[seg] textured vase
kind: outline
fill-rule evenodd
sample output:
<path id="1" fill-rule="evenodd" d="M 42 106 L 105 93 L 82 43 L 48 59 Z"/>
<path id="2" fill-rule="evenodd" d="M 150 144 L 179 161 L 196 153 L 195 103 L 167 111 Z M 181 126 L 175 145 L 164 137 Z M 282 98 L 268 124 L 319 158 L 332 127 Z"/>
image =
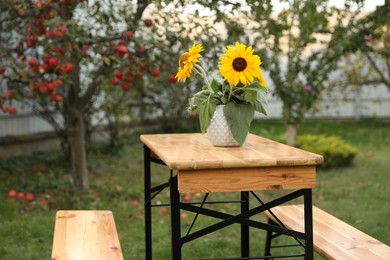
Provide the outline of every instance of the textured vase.
<path id="1" fill-rule="evenodd" d="M 224 114 L 223 108 L 225 107 L 222 105 L 220 105 L 216 107 L 216 110 L 211 120 L 211 123 L 208 128 L 206 133 L 208 138 L 213 145 L 216 146 L 239 146 L 239 145 L 232 135 L 230 128 Z"/>

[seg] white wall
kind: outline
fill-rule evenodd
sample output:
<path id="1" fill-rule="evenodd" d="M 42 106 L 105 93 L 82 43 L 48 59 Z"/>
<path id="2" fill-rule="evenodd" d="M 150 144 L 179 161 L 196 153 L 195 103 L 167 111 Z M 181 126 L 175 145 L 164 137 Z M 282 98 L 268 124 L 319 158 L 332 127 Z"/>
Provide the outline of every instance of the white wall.
<path id="1" fill-rule="evenodd" d="M 321 104 L 321 111 L 314 114 L 308 114 L 307 117 L 320 117 L 343 118 L 355 118 L 356 116 L 367 117 L 379 117 L 390 118 L 390 91 L 384 86 L 372 87 L 371 85 L 363 88 L 360 94 L 360 99 L 353 93 L 346 97 L 342 96 L 336 97 L 337 101 L 331 103 L 327 100 Z M 19 106 L 17 115 L 10 115 L 0 112 L 0 139 L 9 136 L 26 135 L 50 131 L 52 130 L 51 126 L 39 117 L 32 115 L 32 112 Z M 276 97 L 269 95 L 269 101 L 268 118 L 282 118 L 282 102 Z M 272 94 L 272 86 L 269 86 L 270 91 Z"/>

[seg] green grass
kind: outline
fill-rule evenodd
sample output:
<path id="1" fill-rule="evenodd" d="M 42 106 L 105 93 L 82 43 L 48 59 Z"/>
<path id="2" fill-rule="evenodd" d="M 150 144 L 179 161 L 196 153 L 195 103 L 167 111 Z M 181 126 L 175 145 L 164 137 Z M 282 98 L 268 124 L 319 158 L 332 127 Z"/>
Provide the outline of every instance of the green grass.
<path id="1" fill-rule="evenodd" d="M 127 143 L 125 150 L 116 153 L 110 152 L 104 145 L 100 145 L 88 154 L 91 188 L 90 193 L 81 197 L 77 196 L 71 186 L 71 179 L 65 163 L 59 153 L 40 154 L 29 157 L 22 157 L 0 160 L 0 260 L 29 259 L 50 259 L 55 213 L 57 209 L 108 209 L 113 210 L 125 259 L 144 259 L 143 208 L 143 151 L 137 133 L 126 139 Z M 366 120 L 359 123 L 352 121 L 336 121 L 316 120 L 307 122 L 299 127 L 299 133 L 339 135 L 348 143 L 358 148 L 360 153 L 351 167 L 319 171 L 317 177 L 317 186 L 313 192 L 313 200 L 314 204 L 390 246 L 390 226 L 387 222 L 390 218 L 390 121 Z M 239 226 L 233 226 L 225 230 L 213 233 L 200 240 L 192 242 L 183 246 L 184 259 L 193 259 L 232 256 L 240 255 Z M 170 250 L 169 214 L 163 215 L 160 212 L 161 207 L 154 207 L 153 214 L 154 256 L 158 259 L 170 259 Z M 262 120 L 253 123 L 251 132 L 267 137 L 279 135 L 284 132 L 284 125 L 280 121 Z M 262 255 L 264 242 L 264 232 L 253 229 L 251 239 L 251 250 L 253 255 Z M 8 198 L 7 193 L 10 189 L 33 193 L 36 197 L 32 203 Z M 164 166 L 153 166 L 153 183 L 157 183 L 168 180 L 169 172 Z M 210 206 L 229 213 L 239 212 L 238 204 L 230 205 L 216 205 Z M 237 199 L 237 194 L 212 194 L 214 199 Z M 264 191 L 258 193 L 267 201 L 276 194 L 284 191 Z M 168 195 L 164 190 L 154 202 L 159 203 L 167 203 Z M 195 229 L 216 221 L 202 217 L 197 224 Z M 191 222 L 191 213 L 188 219 L 181 222 L 186 226 Z M 40 205 L 43 199 L 49 202 L 48 206 Z M 201 200 L 192 194 L 192 200 Z"/>

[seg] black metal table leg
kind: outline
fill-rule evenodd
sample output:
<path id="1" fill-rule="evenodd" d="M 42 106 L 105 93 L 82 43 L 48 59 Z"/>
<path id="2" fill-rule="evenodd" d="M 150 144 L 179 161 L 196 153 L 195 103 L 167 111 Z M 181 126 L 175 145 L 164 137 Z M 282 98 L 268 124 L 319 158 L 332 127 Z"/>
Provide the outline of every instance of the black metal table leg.
<path id="1" fill-rule="evenodd" d="M 150 149 L 146 146 L 144 144 L 144 206 L 145 214 L 144 212 L 145 220 L 145 259 L 147 260 L 151 260 L 152 258 L 152 237 L 151 214 L 151 191 L 150 193 L 151 187 L 151 172 Z"/>
<path id="2" fill-rule="evenodd" d="M 273 235 L 272 231 L 268 230 L 266 232 L 266 241 L 265 245 L 264 256 L 271 256 L 271 251 L 272 235 Z M 268 224 L 273 224 L 273 221 L 270 219 L 268 219 Z"/>
<path id="3" fill-rule="evenodd" d="M 241 228 L 241 256 L 244 257 L 249 257 L 249 226 L 247 225 L 243 225 L 242 223 Z M 246 192 L 241 192 L 241 213 L 243 213 L 249 211 L 249 192 L 245 191 Z"/>
<path id="4" fill-rule="evenodd" d="M 178 190 L 177 176 L 175 176 L 171 178 L 170 183 L 170 188 L 171 222 L 171 245 L 172 259 L 175 260 L 181 260 L 181 250 L 182 246 L 181 233 L 180 210 L 180 196 Z"/>
<path id="5" fill-rule="evenodd" d="M 304 203 L 305 233 L 305 258 L 306 260 L 310 260 L 314 258 L 313 253 L 313 220 L 312 199 L 312 190 L 310 189 L 305 189 L 304 192 Z"/>

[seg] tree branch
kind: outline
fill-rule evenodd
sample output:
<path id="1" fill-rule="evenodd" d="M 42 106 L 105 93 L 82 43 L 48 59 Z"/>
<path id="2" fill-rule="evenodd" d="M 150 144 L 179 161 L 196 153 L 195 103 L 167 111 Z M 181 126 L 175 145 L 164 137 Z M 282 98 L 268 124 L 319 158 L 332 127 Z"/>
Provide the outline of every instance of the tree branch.
<path id="1" fill-rule="evenodd" d="M 99 87 L 102 82 L 106 77 L 105 74 L 106 66 L 103 64 L 102 64 L 97 71 L 96 74 L 97 75 L 90 84 L 87 89 L 85 93 L 81 98 L 80 100 L 82 105 L 84 106 L 89 103 L 89 102 L 96 93 Z"/>
<path id="2" fill-rule="evenodd" d="M 373 59 L 370 55 L 369 53 L 365 53 L 366 56 L 369 61 L 369 62 L 374 69 L 378 74 L 383 83 L 390 89 L 390 84 L 386 79 L 384 75 L 377 65 Z"/>
<path id="3" fill-rule="evenodd" d="M 140 0 L 138 1 L 137 2 L 137 10 L 133 18 L 132 25 L 134 31 L 137 26 L 137 22 L 141 19 L 144 11 L 150 3 L 150 1 L 146 0 Z"/>

